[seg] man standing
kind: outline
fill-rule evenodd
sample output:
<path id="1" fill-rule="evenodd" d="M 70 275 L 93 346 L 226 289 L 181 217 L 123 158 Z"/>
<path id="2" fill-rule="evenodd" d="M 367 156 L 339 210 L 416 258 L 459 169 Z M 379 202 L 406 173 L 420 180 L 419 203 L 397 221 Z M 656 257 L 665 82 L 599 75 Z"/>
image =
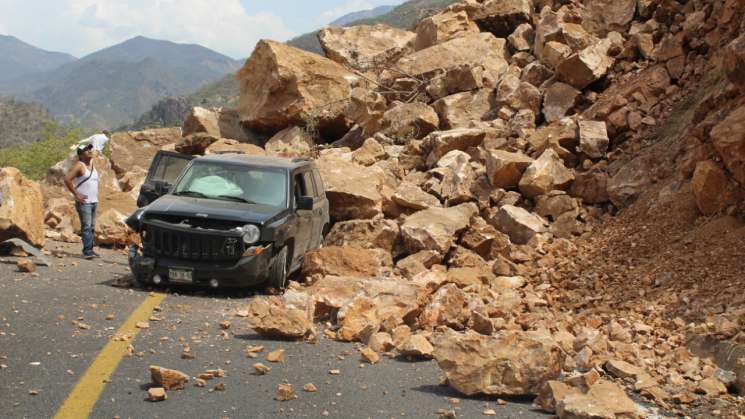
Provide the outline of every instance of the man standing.
<path id="1" fill-rule="evenodd" d="M 72 165 L 65 178 L 65 184 L 70 191 L 74 196 L 81 225 L 81 233 L 83 244 L 83 257 L 87 259 L 92 259 L 100 256 L 93 251 L 96 211 L 98 201 L 99 175 L 92 162 L 94 145 L 90 143 L 87 144 L 80 144 L 76 149 L 77 151 L 78 161 Z"/>

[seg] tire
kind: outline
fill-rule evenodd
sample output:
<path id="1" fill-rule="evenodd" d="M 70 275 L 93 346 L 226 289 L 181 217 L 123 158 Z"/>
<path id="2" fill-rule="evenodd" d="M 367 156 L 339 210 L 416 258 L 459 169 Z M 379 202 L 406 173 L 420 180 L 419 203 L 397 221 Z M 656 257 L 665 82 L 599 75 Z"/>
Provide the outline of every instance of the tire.
<path id="1" fill-rule="evenodd" d="M 287 285 L 287 266 L 288 250 L 285 245 L 273 258 L 271 263 L 269 277 L 269 285 L 278 290 L 283 291 Z"/>

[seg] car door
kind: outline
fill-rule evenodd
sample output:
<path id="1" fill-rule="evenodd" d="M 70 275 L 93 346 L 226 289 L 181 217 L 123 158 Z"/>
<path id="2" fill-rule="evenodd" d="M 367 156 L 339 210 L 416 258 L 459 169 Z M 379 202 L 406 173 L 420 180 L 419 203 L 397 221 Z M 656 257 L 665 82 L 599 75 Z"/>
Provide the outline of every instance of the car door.
<path id="1" fill-rule="evenodd" d="M 186 166 L 194 157 L 190 155 L 161 150 L 157 152 L 152 161 L 146 178 L 140 189 L 137 204 L 139 208 L 147 205 L 168 192 L 181 174 Z"/>
<path id="2" fill-rule="evenodd" d="M 325 193 L 325 189 L 319 173 L 317 169 L 314 168 L 307 172 L 307 181 L 314 183 L 314 193 L 313 218 L 312 222 L 313 224 L 311 236 L 311 248 L 314 249 L 320 247 L 325 232 L 323 231 L 329 222 L 329 205 Z"/>
<path id="3" fill-rule="evenodd" d="M 313 210 L 298 209 L 298 202 L 301 197 L 310 196 L 309 193 L 312 193 L 312 185 L 307 185 L 303 171 L 297 171 L 293 176 L 293 182 L 292 186 L 293 196 L 293 209 L 297 221 L 294 239 L 293 267 L 299 266 L 304 256 L 305 252 L 311 248 L 311 237 L 313 226 Z"/>

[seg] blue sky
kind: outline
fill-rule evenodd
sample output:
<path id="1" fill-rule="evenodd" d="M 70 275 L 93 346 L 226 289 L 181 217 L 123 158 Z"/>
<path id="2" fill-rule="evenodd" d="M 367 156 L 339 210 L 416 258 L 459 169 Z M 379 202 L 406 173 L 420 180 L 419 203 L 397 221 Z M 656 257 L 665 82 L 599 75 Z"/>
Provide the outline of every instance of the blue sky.
<path id="1" fill-rule="evenodd" d="M 40 48 L 68 53 L 80 57 L 138 35 L 184 43 L 198 43 L 234 58 L 248 57 L 258 39 L 267 38 L 283 41 L 318 28 L 345 14 L 382 5 L 399 4 L 404 0 L 106 0 L 0 0 L 0 34 L 11 35 Z"/>

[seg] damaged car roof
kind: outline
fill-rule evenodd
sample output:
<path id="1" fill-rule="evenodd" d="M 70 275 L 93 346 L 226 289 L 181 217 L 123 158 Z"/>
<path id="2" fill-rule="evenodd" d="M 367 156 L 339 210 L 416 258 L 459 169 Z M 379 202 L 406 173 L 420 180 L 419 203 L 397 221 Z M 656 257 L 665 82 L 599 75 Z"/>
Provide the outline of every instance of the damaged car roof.
<path id="1" fill-rule="evenodd" d="M 304 159 L 293 159 L 278 157 L 259 156 L 233 153 L 229 153 L 227 154 L 219 154 L 199 157 L 194 161 L 203 162 L 219 162 L 257 166 L 276 167 L 284 168 L 290 170 L 309 164 L 312 161 Z"/>

